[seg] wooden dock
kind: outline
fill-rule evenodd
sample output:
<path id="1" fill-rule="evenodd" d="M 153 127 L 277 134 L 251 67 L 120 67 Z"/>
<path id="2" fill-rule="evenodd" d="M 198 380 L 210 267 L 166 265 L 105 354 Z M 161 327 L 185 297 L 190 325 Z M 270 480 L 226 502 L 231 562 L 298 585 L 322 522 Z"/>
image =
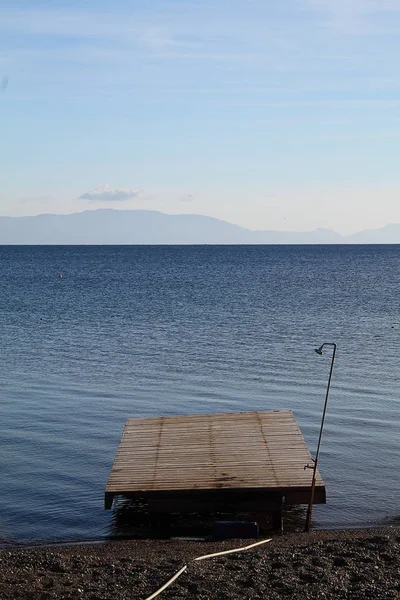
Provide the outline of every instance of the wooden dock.
<path id="1" fill-rule="evenodd" d="M 163 513 L 219 510 L 228 507 L 246 509 L 268 509 L 279 511 L 282 504 L 307 504 L 310 500 L 312 469 L 303 468 L 312 463 L 311 455 L 291 410 L 267 411 L 146 418 L 131 418 L 127 420 L 105 491 L 105 508 L 110 509 L 115 495 L 130 498 L 145 498 L 149 503 L 149 511 Z M 325 485 L 319 473 L 317 473 L 314 503 L 326 503 Z"/>

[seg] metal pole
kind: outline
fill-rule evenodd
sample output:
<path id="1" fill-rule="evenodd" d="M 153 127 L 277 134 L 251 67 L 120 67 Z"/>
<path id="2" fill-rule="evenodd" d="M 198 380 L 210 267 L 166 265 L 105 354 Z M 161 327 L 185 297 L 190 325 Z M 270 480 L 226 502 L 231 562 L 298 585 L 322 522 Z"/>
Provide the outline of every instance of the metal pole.
<path id="1" fill-rule="evenodd" d="M 333 352 L 331 362 L 329 377 L 327 387 L 325 400 L 320 429 L 318 442 L 316 454 L 313 467 L 313 475 L 312 479 L 310 499 L 307 512 L 305 527 L 304 531 L 308 532 L 310 528 L 313 505 L 314 501 L 316 480 L 316 475 L 318 464 L 322 435 L 328 400 L 333 369 L 337 345 L 334 343 L 324 343 L 320 348 L 321 352 L 324 346 L 328 345 L 333 347 Z"/>

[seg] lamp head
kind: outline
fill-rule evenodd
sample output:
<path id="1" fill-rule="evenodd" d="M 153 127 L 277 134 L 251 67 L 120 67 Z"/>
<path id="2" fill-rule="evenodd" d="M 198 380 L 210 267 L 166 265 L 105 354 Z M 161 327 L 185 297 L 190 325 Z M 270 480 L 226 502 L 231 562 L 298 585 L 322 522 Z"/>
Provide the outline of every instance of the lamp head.
<path id="1" fill-rule="evenodd" d="M 323 354 L 323 346 L 319 346 L 321 347 L 315 349 L 315 352 L 318 354 L 322 356 Z"/>

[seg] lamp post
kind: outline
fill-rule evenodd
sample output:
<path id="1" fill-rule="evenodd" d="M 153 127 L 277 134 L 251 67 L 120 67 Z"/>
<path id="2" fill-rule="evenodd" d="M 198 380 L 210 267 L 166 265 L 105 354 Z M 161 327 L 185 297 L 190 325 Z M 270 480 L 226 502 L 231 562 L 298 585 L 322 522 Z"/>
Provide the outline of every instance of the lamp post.
<path id="1" fill-rule="evenodd" d="M 320 355 L 323 355 L 323 348 L 326 346 L 332 346 L 333 348 L 329 377 L 326 392 L 325 400 L 322 417 L 315 459 L 313 466 L 313 475 L 312 479 L 310 499 L 307 512 L 305 527 L 304 531 L 308 532 L 310 528 L 313 505 L 315 493 L 316 478 L 322 435 L 328 400 L 333 369 L 337 346 L 336 343 L 323 343 L 320 347 L 315 349 L 315 352 Z"/>

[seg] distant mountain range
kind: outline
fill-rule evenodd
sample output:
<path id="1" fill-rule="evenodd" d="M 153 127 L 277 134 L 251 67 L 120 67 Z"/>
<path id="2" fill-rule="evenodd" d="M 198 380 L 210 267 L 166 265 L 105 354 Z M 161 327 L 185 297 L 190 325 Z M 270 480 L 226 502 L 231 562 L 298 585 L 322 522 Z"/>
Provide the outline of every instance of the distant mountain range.
<path id="1" fill-rule="evenodd" d="M 318 229 L 306 232 L 263 230 L 252 231 L 215 218 L 192 214 L 170 215 L 155 211 L 99 209 L 67 215 L 45 214 L 27 217 L 0 217 L 0 244 L 28 245 L 103 244 L 396 244 L 400 243 L 400 224 L 391 224 L 379 229 L 362 231 L 352 235 L 343 236 L 329 229 Z"/>

